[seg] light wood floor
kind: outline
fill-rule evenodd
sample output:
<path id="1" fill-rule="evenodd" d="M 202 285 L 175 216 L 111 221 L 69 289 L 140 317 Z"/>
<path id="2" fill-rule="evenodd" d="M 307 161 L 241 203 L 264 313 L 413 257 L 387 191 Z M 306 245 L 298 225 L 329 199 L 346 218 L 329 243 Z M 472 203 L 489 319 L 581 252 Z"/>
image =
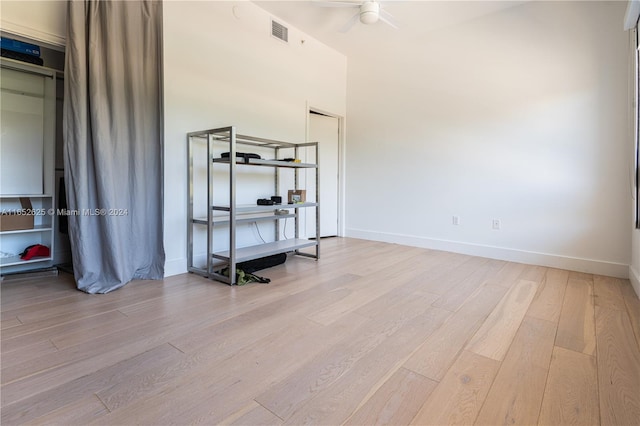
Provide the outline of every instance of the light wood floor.
<path id="1" fill-rule="evenodd" d="M 188 273 L 159 281 L 134 282 L 108 295 L 88 295 L 75 290 L 70 276 L 1 284 L 1 374 L 2 424 L 122 425 L 207 424 L 277 425 L 282 424 L 362 425 L 379 424 L 530 424 L 637 425 L 640 421 L 640 302 L 626 280 L 368 241 L 335 238 L 323 241 L 321 261 L 293 257 L 284 265 L 261 272 L 274 282 L 233 288 Z"/>

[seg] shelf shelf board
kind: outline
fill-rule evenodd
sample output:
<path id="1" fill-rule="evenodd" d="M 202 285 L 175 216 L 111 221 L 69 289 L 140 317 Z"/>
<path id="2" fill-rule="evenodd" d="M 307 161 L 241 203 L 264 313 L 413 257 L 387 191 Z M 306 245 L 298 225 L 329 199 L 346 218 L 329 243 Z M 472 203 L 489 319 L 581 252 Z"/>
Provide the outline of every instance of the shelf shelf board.
<path id="1" fill-rule="evenodd" d="M 299 163 L 287 161 L 279 160 L 253 159 L 254 158 L 248 159 L 248 162 L 241 158 L 236 158 L 236 164 L 239 165 L 262 166 L 276 167 L 291 168 L 317 168 L 317 164 L 307 163 Z M 213 161 L 215 163 L 222 163 L 229 164 L 230 162 L 228 158 L 214 158 Z"/>
<path id="2" fill-rule="evenodd" d="M 289 252 L 308 247 L 312 247 L 318 244 L 317 240 L 294 239 L 288 239 L 252 246 L 240 248 L 236 248 L 236 262 L 238 263 L 250 260 L 275 254 Z M 227 251 L 217 252 L 212 255 L 214 258 L 228 260 L 231 252 Z"/>
<path id="3" fill-rule="evenodd" d="M 48 232 L 53 230 L 51 229 L 53 229 L 51 225 L 35 225 L 34 228 L 29 229 L 13 230 L 4 231 L 0 231 L 0 235 L 18 234 L 27 233 Z"/>
<path id="4" fill-rule="evenodd" d="M 35 258 L 28 260 L 22 260 L 19 255 L 4 258 L 0 258 L 0 267 L 6 267 L 11 266 L 28 264 L 35 263 L 44 262 L 53 260 L 52 256 Z"/>
<path id="5" fill-rule="evenodd" d="M 261 212 L 274 211 L 280 209 L 292 209 L 313 207 L 317 207 L 319 205 L 314 202 L 303 202 L 305 203 L 287 204 L 265 205 L 236 205 L 236 213 Z M 230 207 L 221 205 L 218 206 L 214 205 L 211 209 L 218 211 L 230 211 Z"/>
<path id="6" fill-rule="evenodd" d="M 295 213 L 291 213 L 278 215 L 274 214 L 266 214 L 252 214 L 242 215 L 236 216 L 236 222 L 239 223 L 257 222 L 264 221 L 270 221 L 280 219 L 291 218 L 296 216 Z M 222 224 L 226 224 L 230 222 L 229 216 L 215 216 L 212 221 L 214 225 Z M 193 221 L 194 224 L 207 225 L 207 218 L 195 218 Z"/>
<path id="7" fill-rule="evenodd" d="M 54 196 L 47 194 L 0 194 L 0 199 L 19 198 L 51 198 Z"/>

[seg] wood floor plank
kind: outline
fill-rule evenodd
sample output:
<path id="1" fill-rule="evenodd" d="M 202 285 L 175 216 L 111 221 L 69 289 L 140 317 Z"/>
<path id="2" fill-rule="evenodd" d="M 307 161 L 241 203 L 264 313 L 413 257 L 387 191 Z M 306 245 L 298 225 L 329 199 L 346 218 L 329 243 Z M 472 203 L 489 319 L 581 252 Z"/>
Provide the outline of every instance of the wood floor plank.
<path id="1" fill-rule="evenodd" d="M 536 293 L 538 284 L 533 281 L 521 280 L 511 288 L 475 334 L 467 346 L 467 350 L 501 362 L 509 347 Z"/>
<path id="2" fill-rule="evenodd" d="M 536 424 L 538 419 L 553 350 L 556 328 L 555 323 L 530 317 L 525 317 L 503 362 L 476 421 L 478 425 L 529 425 Z"/>
<path id="3" fill-rule="evenodd" d="M 51 354 L 58 351 L 54 344 L 49 340 L 42 340 L 16 351 L 4 353 L 1 356 L 1 364 L 3 369 L 10 369 L 17 365 Z M 1 382 L 5 383 L 4 376 Z"/>
<path id="4" fill-rule="evenodd" d="M 438 383 L 404 368 L 399 368 L 364 404 L 343 424 L 356 426 L 361 425 L 401 425 L 408 424 L 413 419 L 428 397 L 436 387 Z"/>
<path id="5" fill-rule="evenodd" d="M 528 311 L 527 315 L 532 317 L 557 323 L 559 320 L 569 275 L 569 271 L 549 268 L 546 273 L 545 278 L 540 284 Z"/>
<path id="6" fill-rule="evenodd" d="M 223 425 L 227 424 L 230 425 L 246 426 L 249 425 L 278 425 L 282 424 L 282 420 L 266 409 L 258 404 L 256 404 L 256 407 L 247 412 L 233 421 L 228 423 L 222 422 Z"/>
<path id="7" fill-rule="evenodd" d="M 569 278 L 559 321 L 556 339 L 556 345 L 561 347 L 590 355 L 594 355 L 596 350 L 595 319 L 593 292 L 593 282 L 590 275 L 582 274 L 578 274 L 571 272 Z"/>
<path id="8" fill-rule="evenodd" d="M 535 282 L 539 284 L 543 281 L 546 275 L 547 269 L 546 267 L 535 265 L 526 265 L 516 281 L 515 280 L 514 284 L 521 280 L 531 281 Z"/>
<path id="9" fill-rule="evenodd" d="M 126 286 L 119 290 L 126 290 L 125 295 L 121 296 L 117 305 L 113 303 L 114 298 L 106 298 L 103 305 L 96 306 L 87 302 L 92 300 L 91 296 L 74 289 L 74 293 L 81 296 L 72 303 L 65 303 L 65 310 L 55 310 L 55 315 L 43 315 L 41 319 L 34 320 L 17 327 L 9 329 L 1 335 L 3 340 L 71 322 L 85 319 L 106 312 L 110 312 L 125 307 L 134 306 L 138 303 L 148 303 L 152 300 L 161 301 L 164 296 L 168 296 L 174 292 L 189 290 L 192 285 L 182 286 L 193 283 L 192 276 L 178 276 L 176 279 L 167 282 L 161 287 L 156 284 L 151 289 L 147 289 L 139 283 L 133 283 L 133 289 Z M 127 293 L 139 291 L 143 297 L 126 298 Z M 104 296 L 108 296 L 114 293 L 110 293 L 106 295 L 100 295 L 100 300 Z"/>
<path id="10" fill-rule="evenodd" d="M 281 418 L 287 419 L 305 402 L 332 385 L 361 359 L 383 342 L 429 309 L 429 305 L 418 298 L 406 294 L 404 303 L 396 305 L 394 310 L 395 314 L 391 318 L 383 313 L 376 318 L 366 323 L 352 335 L 348 336 L 338 345 L 321 354 L 291 376 L 273 386 L 266 392 L 256 398 L 258 402 Z"/>
<path id="11" fill-rule="evenodd" d="M 45 301 L 51 301 L 63 298 L 78 293 L 72 274 L 60 273 L 54 278 L 57 284 L 56 286 L 50 286 L 46 284 L 51 279 L 43 278 L 39 278 L 27 280 L 20 280 L 16 282 L 8 281 L 3 281 L 0 286 L 2 289 L 2 296 L 0 299 L 0 306 L 3 311 L 8 311 L 17 308 L 22 308 L 37 303 Z"/>
<path id="12" fill-rule="evenodd" d="M 9 318 L 5 319 L 0 322 L 0 329 L 4 331 L 5 330 L 14 327 L 22 325 L 22 323 L 17 317 Z"/>
<path id="13" fill-rule="evenodd" d="M 122 408 L 130 409 L 132 402 L 144 400 L 150 396 L 158 396 L 163 397 L 164 392 L 173 390 L 177 385 L 184 386 L 201 383 L 208 383 L 213 379 L 222 383 L 227 383 L 229 393 L 239 382 L 246 381 L 248 385 L 253 379 L 256 383 L 259 377 L 254 371 L 253 377 L 236 374 L 243 369 L 249 369 L 241 363 L 251 362 L 255 364 L 250 368 L 271 370 L 271 374 L 276 375 L 276 370 L 271 368 L 267 362 L 272 362 L 278 355 L 276 351 L 277 346 L 288 347 L 292 350 L 293 341 L 299 340 L 306 335 L 314 334 L 314 330 L 319 330 L 319 326 L 309 321 L 299 321 L 290 327 L 286 336 L 274 331 L 265 335 L 254 345 L 246 345 L 240 350 L 222 355 L 216 351 L 206 348 L 185 358 L 179 364 L 171 363 L 148 370 L 148 374 L 132 377 L 96 393 L 111 411 L 116 411 Z M 228 412 L 219 415 L 218 420 L 222 420 L 235 411 L 228 407 Z M 199 376 L 204 375 L 210 377 L 203 380 Z M 280 368 L 292 369 L 293 361 L 290 366 Z M 238 409 L 243 399 L 239 398 Z M 261 374 L 269 374 L 268 370 Z M 258 382 L 253 385 L 258 387 Z"/>
<path id="14" fill-rule="evenodd" d="M 248 291 L 246 286 L 235 289 L 234 293 L 246 294 L 243 304 L 233 303 L 219 306 L 218 310 L 211 311 L 211 302 L 202 297 L 197 305 L 193 305 L 176 315 L 153 317 L 130 322 L 126 328 L 116 329 L 110 333 L 69 348 L 26 361 L 10 368 L 2 368 L 1 372 L 3 383 L 9 383 L 24 378 L 22 387 L 26 393 L 31 386 L 44 390 L 53 385 L 52 377 L 66 375 L 71 380 L 93 372 L 100 364 L 96 361 L 115 363 L 149 350 L 162 343 L 189 332 L 194 329 L 194 325 L 206 326 L 220 322 L 286 296 L 263 286 Z M 207 285 L 211 285 L 211 281 L 199 277 L 200 281 L 208 281 Z M 13 392 L 14 398 L 23 394 L 19 392 Z"/>
<path id="15" fill-rule="evenodd" d="M 606 307 L 596 306 L 597 345 L 597 361 L 601 420 L 603 425 L 621 425 L 638 423 L 640 419 L 640 352 L 630 337 L 633 331 L 626 311 Z M 610 303 L 606 306 L 615 306 Z"/>
<path id="16" fill-rule="evenodd" d="M 402 366 L 433 380 L 440 381 L 448 370 L 464 347 L 481 325 L 484 320 L 507 292 L 507 288 L 490 285 L 484 285 L 476 291 L 472 297 L 437 330 L 424 342 Z"/>
<path id="17" fill-rule="evenodd" d="M 166 287 L 175 286 L 175 283 L 165 285 L 162 281 L 138 281 L 121 288 L 122 292 L 112 292 L 96 298 L 91 295 L 77 291 L 63 298 L 52 300 L 47 300 L 37 304 L 33 304 L 21 309 L 4 311 L 1 315 L 10 315 L 14 312 L 22 322 L 26 324 L 64 315 L 72 316 L 92 314 L 115 310 L 123 306 L 146 300 L 154 296 L 158 297 L 166 291 Z M 183 277 L 175 281 L 183 280 Z M 134 288 L 139 286 L 141 289 Z"/>
<path id="18" fill-rule="evenodd" d="M 489 261 L 485 259 L 458 254 L 453 256 L 447 264 L 435 272 L 424 278 L 421 284 L 422 291 L 442 295 L 453 285 L 458 283 L 466 278 Z"/>
<path id="19" fill-rule="evenodd" d="M 380 297 L 388 294 L 408 281 L 416 278 L 420 271 L 419 266 L 413 256 L 403 260 L 397 264 L 397 269 L 391 270 L 374 278 L 370 278 L 362 279 L 351 284 L 351 293 L 339 300 L 307 316 L 310 319 L 320 324 L 327 325 L 337 320 L 342 316 L 351 312 Z"/>
<path id="20" fill-rule="evenodd" d="M 185 382 L 190 377 L 197 376 L 202 371 L 206 371 L 238 361 L 256 354 L 256 347 L 260 348 L 261 353 L 270 350 L 278 343 L 282 341 L 274 338 L 278 333 L 278 326 L 270 329 L 262 329 L 259 338 L 247 338 L 247 333 L 232 333 L 228 332 L 214 333 L 205 341 L 209 343 L 188 354 L 179 364 L 163 365 L 153 369 L 149 369 L 147 373 L 132 377 L 98 393 L 101 398 L 110 409 L 115 410 L 128 405 L 133 401 L 162 393 L 165 387 L 170 387 L 178 382 Z M 291 322 L 292 326 L 288 328 L 288 335 L 283 337 L 290 340 L 305 334 L 304 339 L 299 339 L 295 345 L 309 344 L 305 356 L 319 352 L 324 348 L 310 344 L 314 336 L 326 344 L 330 344 L 336 339 L 341 338 L 341 332 L 347 328 L 344 323 L 337 323 L 332 329 L 325 329 L 305 319 L 299 318 Z M 367 320 L 351 314 L 348 318 L 349 326 L 361 325 Z M 287 353 L 294 352 L 289 347 Z M 239 367 L 233 366 L 232 371 Z M 250 323 L 246 327 L 251 328 Z M 131 393 L 134 388 L 135 394 Z"/>
<path id="21" fill-rule="evenodd" d="M 595 357 L 556 346 L 554 350 L 538 423 L 540 425 L 600 425 L 598 399 L 598 384 Z"/>
<path id="22" fill-rule="evenodd" d="M 617 278 L 594 275 L 593 279 L 594 283 L 594 290 L 595 306 L 605 307 L 609 309 L 626 310 L 625 304 L 621 289 L 622 285 L 622 280 Z"/>
<path id="23" fill-rule="evenodd" d="M 59 311 L 64 310 L 73 305 L 79 301 L 86 301 L 86 295 L 80 292 L 75 292 L 73 293 L 65 294 L 64 296 L 53 300 L 49 299 L 43 300 L 38 303 L 26 304 L 13 309 L 9 308 L 4 308 L 0 314 L 0 320 L 12 319 L 16 317 L 20 319 L 21 322 L 26 323 L 37 320 L 36 319 L 48 310 L 52 310 Z"/>
<path id="24" fill-rule="evenodd" d="M 272 302 L 235 316 L 227 320 L 216 323 L 209 326 L 201 326 L 189 333 L 171 340 L 171 344 L 186 353 L 193 353 L 206 346 L 223 342 L 228 346 L 237 339 L 237 330 L 244 330 L 242 342 L 253 343 L 267 334 L 271 333 L 273 329 L 290 322 L 296 321 L 298 317 L 305 315 L 344 297 L 349 294 L 348 284 L 362 277 L 351 274 L 344 274 L 332 280 L 319 282 L 315 287 Z"/>
<path id="25" fill-rule="evenodd" d="M 522 264 L 521 263 L 507 262 L 501 270 L 494 276 L 488 279 L 487 282 L 488 284 L 500 286 L 508 288 L 517 283 L 520 278 L 525 271 L 528 265 Z"/>
<path id="26" fill-rule="evenodd" d="M 129 398 L 127 404 L 99 419 L 94 423 L 108 425 L 129 423 L 144 424 L 194 424 L 198 423 L 215 424 L 222 421 L 246 406 L 246 402 L 253 399 L 280 378 L 288 376 L 324 349 L 323 345 L 334 346 L 345 334 L 352 323 L 360 327 L 366 319 L 353 314 L 326 328 L 303 318 L 288 327 L 285 334 L 276 329 L 261 340 L 223 358 L 215 356 L 216 348 L 212 351 L 205 349 L 193 355 L 193 359 L 202 361 L 188 371 L 178 369 L 173 377 L 147 389 L 134 399 Z M 156 411 L 158 406 L 173 406 L 172 410 Z M 205 399 L 196 395 L 206 395 Z"/>
<path id="27" fill-rule="evenodd" d="M 153 349 L 106 368 L 98 370 L 96 374 L 84 376 L 67 382 L 61 381 L 48 388 L 29 387 L 24 391 L 23 383 L 19 382 L 15 385 L 2 387 L 2 399 L 15 402 L 8 404 L 4 403 L 1 415 L 2 424 L 17 424 L 27 422 L 44 416 L 49 413 L 61 408 L 65 409 L 88 394 L 93 394 L 106 387 L 141 373 L 147 369 L 163 363 L 170 359 L 181 358 L 185 355 L 168 344 L 164 344 Z M 21 397 L 12 397 L 11 392 L 22 391 Z"/>
<path id="28" fill-rule="evenodd" d="M 500 363 L 496 361 L 464 350 L 411 422 L 414 425 L 465 425 L 472 424 L 475 420 L 498 370 Z"/>
<path id="29" fill-rule="evenodd" d="M 380 316 L 380 313 L 393 309 L 395 305 L 401 310 L 401 306 L 407 302 L 408 298 L 415 298 L 420 300 L 427 306 L 432 304 L 440 296 L 430 293 L 426 293 L 414 294 L 411 290 L 414 286 L 408 284 L 402 288 L 401 288 L 382 295 L 379 297 L 354 310 L 356 314 L 373 319 Z"/>
<path id="30" fill-rule="evenodd" d="M 59 425 L 83 425 L 87 424 L 94 419 L 107 413 L 107 409 L 95 395 L 88 395 L 71 403 L 30 421 L 29 422 L 30 425 L 40 425 L 44 426 Z"/>
<path id="31" fill-rule="evenodd" d="M 295 425 L 312 423 L 323 424 L 342 424 L 354 412 L 354 408 L 361 402 L 376 385 L 381 386 L 383 380 L 388 376 L 388 372 L 394 372 L 410 354 L 414 348 L 419 346 L 433 331 L 439 327 L 450 314 L 448 311 L 431 307 L 424 313 L 413 319 L 370 352 L 359 360 L 356 364 L 343 375 L 315 395 L 298 406 L 289 417 L 285 417 L 285 424 Z"/>
<path id="32" fill-rule="evenodd" d="M 92 338 L 100 333 L 99 329 L 104 329 L 112 331 L 126 325 L 129 320 L 126 315 L 118 311 L 110 311 L 82 319 L 39 330 L 31 333 L 23 334 L 2 341 L 2 353 L 18 350 L 24 347 L 46 340 L 52 341 L 58 349 L 62 349 L 73 345 L 68 342 L 80 342 L 88 338 Z"/>
<path id="33" fill-rule="evenodd" d="M 463 280 L 450 287 L 437 301 L 431 305 L 454 312 L 458 310 L 473 293 L 476 290 L 485 282 L 496 275 L 504 266 L 506 262 L 494 260 L 490 260 L 473 272 Z"/>

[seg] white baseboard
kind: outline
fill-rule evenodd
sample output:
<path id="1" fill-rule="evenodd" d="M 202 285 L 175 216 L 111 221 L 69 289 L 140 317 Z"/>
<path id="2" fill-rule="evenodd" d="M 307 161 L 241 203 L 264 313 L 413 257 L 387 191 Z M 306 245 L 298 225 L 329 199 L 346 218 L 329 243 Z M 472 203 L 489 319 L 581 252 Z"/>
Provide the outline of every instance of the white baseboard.
<path id="1" fill-rule="evenodd" d="M 398 234 L 377 232 L 357 229 L 347 229 L 347 236 L 355 238 L 400 244 L 411 246 L 458 253 L 507 261 L 544 266 L 568 270 L 627 279 L 630 274 L 630 266 L 627 264 L 594 260 L 557 255 L 500 247 L 429 238 Z M 637 293 L 640 288 L 634 286 Z"/>
<path id="2" fill-rule="evenodd" d="M 188 272 L 187 265 L 187 258 L 174 259 L 170 261 L 165 261 L 165 277 L 186 273 Z M 207 256 L 206 253 L 202 253 L 198 254 L 193 254 L 193 265 L 206 269 Z"/>
<path id="3" fill-rule="evenodd" d="M 164 276 L 167 277 L 182 274 L 187 272 L 187 258 L 178 258 L 180 259 L 165 260 L 165 267 Z"/>
<path id="4" fill-rule="evenodd" d="M 640 273 L 634 269 L 632 265 L 630 265 L 629 268 L 629 279 L 633 288 L 634 288 L 636 294 L 640 299 Z"/>

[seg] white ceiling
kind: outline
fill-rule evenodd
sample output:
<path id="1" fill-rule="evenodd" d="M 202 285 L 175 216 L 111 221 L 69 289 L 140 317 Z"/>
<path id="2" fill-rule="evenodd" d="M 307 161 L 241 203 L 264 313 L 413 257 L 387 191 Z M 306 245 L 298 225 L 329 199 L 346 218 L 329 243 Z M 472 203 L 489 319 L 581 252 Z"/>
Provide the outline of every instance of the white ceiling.
<path id="1" fill-rule="evenodd" d="M 403 46 L 405 50 L 420 43 L 427 33 L 448 27 L 457 25 L 525 3 L 525 1 L 485 1 L 481 0 L 459 1 L 405 1 L 389 0 L 381 2 L 383 8 L 393 16 L 399 29 L 395 29 L 381 22 L 369 25 L 365 25 L 358 22 L 346 34 L 339 31 L 358 11 L 357 7 L 349 8 L 320 7 L 320 0 L 304 1 L 279 1 L 257 0 L 254 2 L 273 15 L 351 58 L 360 55 L 370 56 L 379 54 L 385 50 Z M 353 1 L 357 6 L 361 1 Z"/>

